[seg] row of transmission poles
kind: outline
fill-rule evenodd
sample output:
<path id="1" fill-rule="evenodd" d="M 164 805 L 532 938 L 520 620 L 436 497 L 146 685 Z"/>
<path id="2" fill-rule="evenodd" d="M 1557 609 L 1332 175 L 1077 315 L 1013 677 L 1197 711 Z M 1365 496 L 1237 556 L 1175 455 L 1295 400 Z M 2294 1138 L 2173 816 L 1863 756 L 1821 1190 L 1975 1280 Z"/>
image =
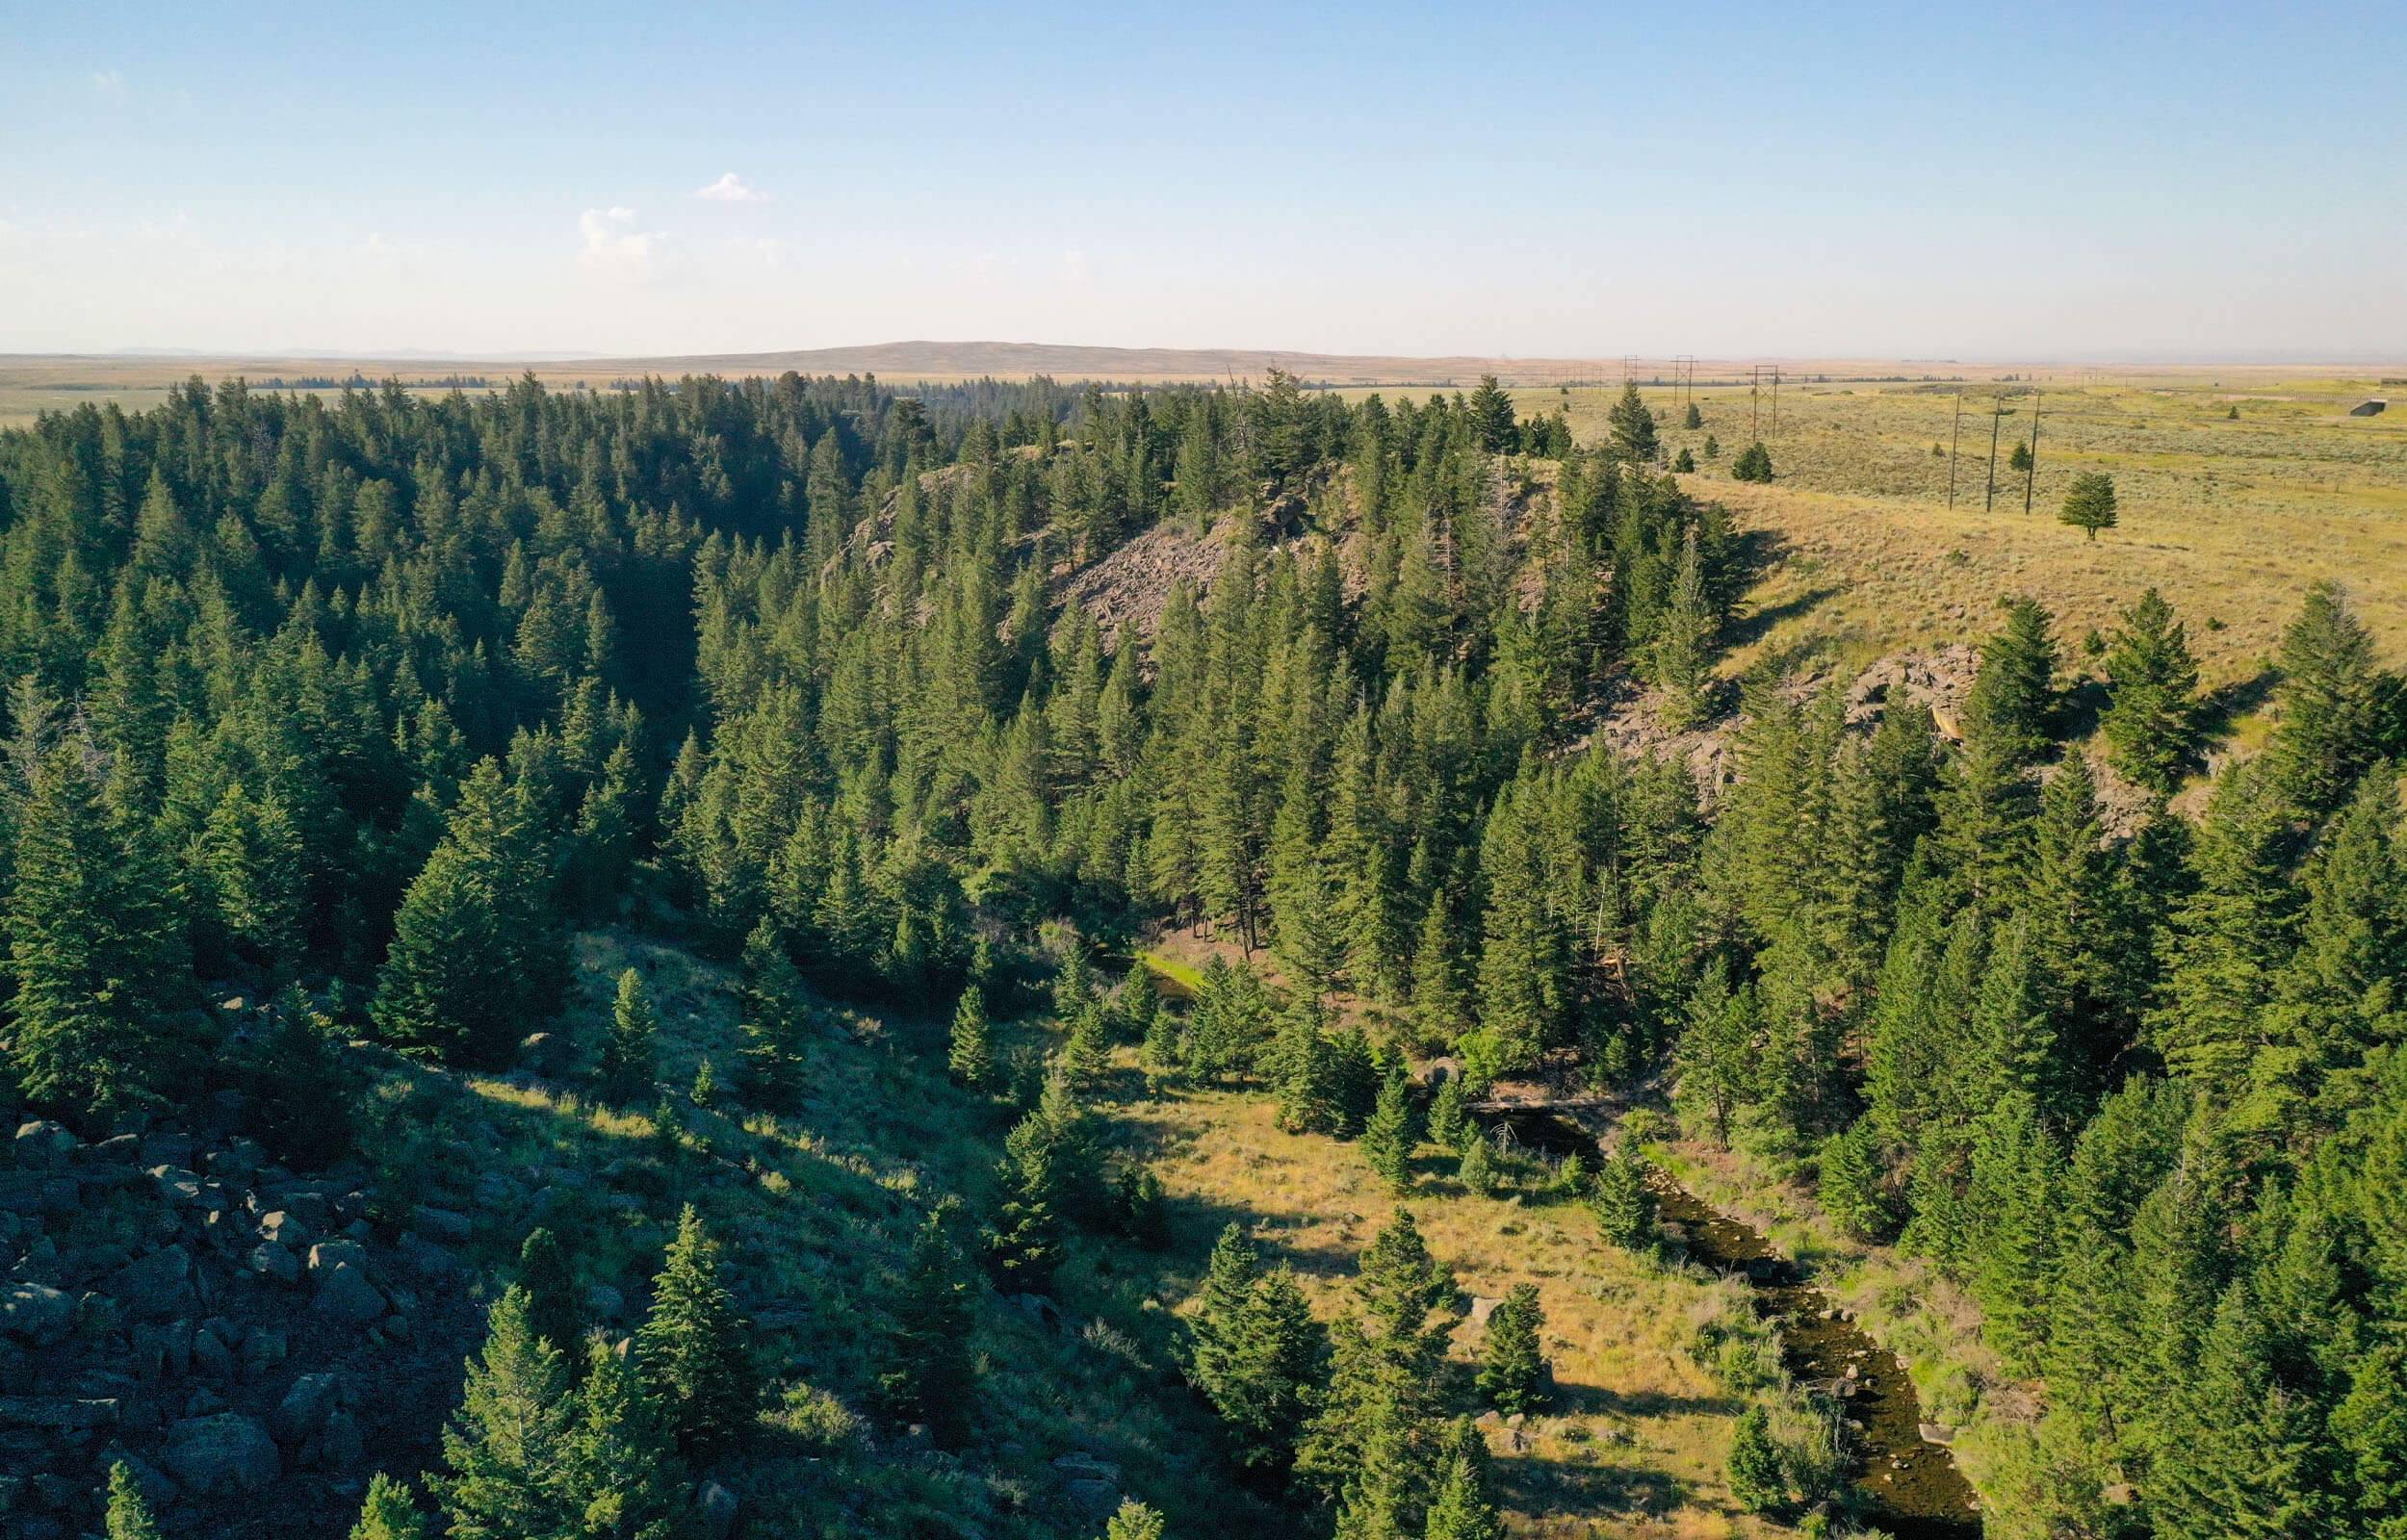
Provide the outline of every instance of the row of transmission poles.
<path id="1" fill-rule="evenodd" d="M 2015 409 L 2005 404 L 2006 398 L 2003 392 L 1993 396 L 1990 412 L 1992 417 L 1992 440 L 1987 466 L 1984 511 L 1994 510 L 1996 483 L 1997 454 L 2004 416 L 2012 415 Z M 2026 455 L 2025 514 L 2032 512 L 2035 477 L 2040 410 L 2039 395 L 2032 392 L 2032 416 Z M 1956 469 L 1963 412 L 1963 393 L 1960 387 L 1955 394 L 1954 421 L 1949 456 L 1948 507 L 1953 508 L 1955 500 Z"/>

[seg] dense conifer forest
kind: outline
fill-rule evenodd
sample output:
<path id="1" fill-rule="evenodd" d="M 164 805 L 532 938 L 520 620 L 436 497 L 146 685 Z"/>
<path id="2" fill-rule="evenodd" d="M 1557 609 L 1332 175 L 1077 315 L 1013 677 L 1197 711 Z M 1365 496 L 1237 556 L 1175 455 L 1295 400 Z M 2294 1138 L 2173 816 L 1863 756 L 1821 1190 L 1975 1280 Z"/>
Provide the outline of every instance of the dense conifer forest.
<path id="1" fill-rule="evenodd" d="M 0 1231 L 12 1270 L 0 1355 L 15 1532 L 211 1533 L 261 1464 L 331 1472 L 279 1532 L 363 1536 L 1175 1535 L 1204 1488 L 1273 1532 L 1359 1540 L 1487 1540 L 1503 1532 L 1482 1413 L 1529 1414 L 1548 1396 L 1536 1292 L 1495 1307 L 1475 1384 L 1441 1372 L 1459 1292 L 1410 1212 L 1420 1147 L 1491 1158 L 1470 1107 L 1500 1084 L 1566 1081 L 1799 1181 L 1854 1236 L 1924 1260 L 1979 1306 L 1981 1336 L 2041 1404 L 2021 1486 L 1985 1515 L 1993 1535 L 2407 1536 L 2407 865 L 2400 826 L 2407 697 L 2336 587 L 2299 594 L 2262 747 L 2213 736 L 2181 616 L 2146 591 L 2110 634 L 2061 639 L 2040 595 L 2001 604 L 1960 712 L 1771 662 L 1721 670 L 1769 547 L 1674 477 L 1635 391 L 1592 445 L 1502 391 L 1350 400 L 1277 374 L 1257 389 L 984 383 L 901 393 L 866 378 L 645 381 L 627 391 L 289 396 L 195 381 L 153 412 L 85 407 L 0 436 L 0 914 L 6 937 L 5 1100 L 23 1109 Z M 1009 1494 L 1002 1420 L 1048 1380 L 966 1346 L 996 1316 L 1039 1313 L 1060 1269 L 1161 1246 L 1161 1191 L 1091 1096 L 1122 1065 L 1152 1085 L 1258 1091 L 1288 1129 L 1354 1142 L 1399 1194 L 1333 1322 L 1234 1217 L 1180 1319 L 1176 1373 L 1128 1382 L 1201 1462 L 1176 1490 L 1064 1465 L 1091 1524 Z M 78 1231 L 103 1195 L 159 1184 L 259 1286 L 304 1287 L 398 1344 L 400 1280 L 479 1313 L 461 1342 L 414 1324 L 440 1404 L 389 1444 L 284 1399 L 264 1456 L 215 1393 L 135 1418 L 158 1324 L 122 1278 L 175 1235 Z M 953 1118 L 986 1168 L 850 1200 L 895 1207 L 892 1247 L 851 1251 L 829 1217 L 740 1224 L 728 1192 L 781 1191 L 750 1142 L 843 1093 L 827 1044 L 870 1018 L 930 1025 L 879 1040 L 919 1106 L 853 1106 L 858 1118 Z M 615 1139 L 620 1193 L 507 1237 L 427 1184 L 500 1162 L 425 1109 L 476 1076 L 579 1102 Z M 671 1067 L 660 985 L 630 962 L 593 1032 L 563 1041 L 593 937 L 685 955 L 732 979 L 739 1051 Z M 1851 1497 L 1756 1409 L 1739 1421 L 1730 1485 L 1747 1506 L 1840 1533 Z M 1607 1245 L 1661 1247 L 1640 1139 L 1566 1178 Z M 1139 955 L 1164 934 L 1215 944 L 1198 985 L 1172 989 Z M 298 1239 L 208 1191 L 239 1168 Z M 1601 724 L 1635 700 L 1654 748 L 1617 750 Z"/>

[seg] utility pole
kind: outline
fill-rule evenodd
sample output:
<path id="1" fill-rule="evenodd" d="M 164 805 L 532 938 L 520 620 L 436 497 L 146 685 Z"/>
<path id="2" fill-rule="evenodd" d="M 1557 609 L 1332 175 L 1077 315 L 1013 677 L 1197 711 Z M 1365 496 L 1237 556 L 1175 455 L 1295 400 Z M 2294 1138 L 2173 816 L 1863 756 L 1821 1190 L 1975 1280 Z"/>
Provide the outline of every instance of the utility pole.
<path id="1" fill-rule="evenodd" d="M 1772 415 L 1772 431 L 1776 437 L 1777 429 L 1777 415 L 1778 396 L 1781 374 L 1780 367 L 1775 365 L 1773 372 Z"/>
<path id="2" fill-rule="evenodd" d="M 1987 489 L 1984 511 L 1992 511 L 1994 507 L 1995 473 L 1997 462 L 1997 449 L 2003 416 L 2006 414 L 2003 404 L 2003 397 L 1995 397 L 1992 407 L 1993 428 L 1992 444 L 1987 472 Z"/>
<path id="3" fill-rule="evenodd" d="M 1955 395 L 1954 419 L 1951 441 L 1949 459 L 1948 508 L 1953 509 L 1955 492 L 1957 449 L 1960 440 L 1961 413 L 1963 393 L 1960 387 Z"/>
<path id="4" fill-rule="evenodd" d="M 1750 366 L 1750 441 L 1760 441 L 1760 393 L 1762 365 Z"/>
<path id="5" fill-rule="evenodd" d="M 2033 418 L 2027 459 L 2025 510 L 2026 516 L 2032 512 L 2039 424 L 2040 405 L 2038 393 L 2033 394 Z"/>

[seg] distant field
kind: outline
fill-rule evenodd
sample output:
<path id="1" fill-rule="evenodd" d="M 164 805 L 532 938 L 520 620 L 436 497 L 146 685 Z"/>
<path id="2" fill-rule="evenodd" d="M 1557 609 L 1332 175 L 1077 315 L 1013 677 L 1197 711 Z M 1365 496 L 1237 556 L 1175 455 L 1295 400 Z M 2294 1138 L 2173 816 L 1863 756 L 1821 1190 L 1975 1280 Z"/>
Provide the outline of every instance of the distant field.
<path id="1" fill-rule="evenodd" d="M 357 372 L 371 379 L 417 380 L 457 373 L 482 375 L 498 384 L 529 372 L 554 388 L 605 388 L 614 379 L 651 374 L 872 373 L 894 383 L 943 383 L 982 377 L 1022 378 L 1042 373 L 1066 381 L 1257 381 L 1275 366 L 1311 382 L 1339 388 L 1403 390 L 1469 388 L 1486 372 L 1529 392 L 1567 385 L 1601 413 L 1603 399 L 1592 387 L 1632 375 L 1642 380 L 1672 377 L 1679 368 L 1672 360 L 1329 354 L 1277 349 L 1104 347 L 1022 343 L 917 341 L 827 348 L 722 354 L 520 362 L 487 359 L 239 356 L 0 355 L 0 426 L 82 403 L 114 400 L 129 410 L 155 404 L 186 378 L 260 380 Z M 2067 372 L 2060 365 L 1831 358 L 1784 360 L 1789 380 L 1947 382 Z M 1690 376 L 1705 389 L 1747 377 L 1753 360 L 1696 359 Z M 2167 379 L 2195 382 L 2217 372 L 2194 367 L 2157 371 Z M 2258 369 L 2251 374 L 2271 380 L 2311 371 Z"/>
<path id="2" fill-rule="evenodd" d="M 2050 603 L 2070 645 L 2153 583 L 2183 612 L 2211 684 L 2249 677 L 2273 650 L 2306 585 L 2321 578 L 2339 578 L 2390 657 L 2407 656 L 2407 390 L 2389 389 L 2397 405 L 2378 418 L 2350 418 L 2348 407 L 2382 391 L 2378 373 L 2350 379 L 2295 372 L 2198 372 L 2090 381 L 2076 373 L 2037 379 L 2041 424 L 2031 514 L 2024 515 L 2025 476 L 2006 465 L 2013 445 L 2030 434 L 2032 396 L 2007 395 L 1999 436 L 1995 508 L 1986 508 L 1993 393 L 2021 385 L 1966 385 L 1954 506 L 1948 507 L 1949 448 L 1956 406 L 1955 386 L 1782 385 L 1775 429 L 1768 393 L 1751 400 L 1746 388 L 1695 391 L 1704 427 L 1683 430 L 1680 396 L 1669 388 L 1643 391 L 1664 428 L 1669 454 L 1690 448 L 1700 465 L 1690 484 L 1783 539 L 1786 559 L 1753 598 L 1771 621 L 1741 660 L 1766 649 L 1817 649 L 1857 661 L 1904 647 L 1986 633 L 1998 597 L 2028 592 Z M 2093 543 L 2056 520 L 2068 481 L 2086 469 L 2112 475 L 2122 522 Z M 1525 411 L 1564 401 L 1582 443 L 1601 437 L 1616 389 L 1519 392 Z M 1768 487 L 1732 482 L 1726 467 L 1749 437 L 1750 416 L 1772 453 L 1777 480 Z M 1707 435 L 1720 438 L 1720 459 L 1704 458 Z"/>

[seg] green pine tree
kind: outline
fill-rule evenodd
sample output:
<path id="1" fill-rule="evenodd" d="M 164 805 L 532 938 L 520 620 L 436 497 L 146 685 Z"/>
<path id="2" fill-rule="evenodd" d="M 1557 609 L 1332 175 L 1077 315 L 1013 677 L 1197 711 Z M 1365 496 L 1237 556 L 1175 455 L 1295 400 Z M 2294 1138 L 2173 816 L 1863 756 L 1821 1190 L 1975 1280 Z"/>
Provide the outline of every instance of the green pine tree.
<path id="1" fill-rule="evenodd" d="M 1657 1244 L 1656 1197 L 1647 1181 L 1647 1165 L 1643 1157 L 1626 1147 L 1604 1162 L 1593 1184 L 1590 1200 L 1605 1241 L 1618 1248 L 1634 1252 L 1646 1252 Z"/>
<path id="2" fill-rule="evenodd" d="M 1652 462 L 1660 443 L 1654 418 L 1639 394 L 1635 382 L 1625 382 L 1623 391 L 1608 414 L 1611 452 L 1618 459 L 1643 464 Z"/>
<path id="3" fill-rule="evenodd" d="M 160 1015 L 172 980 L 189 966 L 164 874 L 148 860 L 143 842 L 115 830 L 77 741 L 69 736 L 36 758 L 16 816 L 13 881 L 0 913 L 7 932 L 14 986 L 10 1058 L 19 1087 L 35 1101 L 82 1114 L 102 1115 L 154 1103 L 175 1083 L 184 1063 Z"/>
<path id="4" fill-rule="evenodd" d="M 2161 793 L 2172 792 L 2197 745 L 2197 667 L 2187 646 L 2186 628 L 2153 586 L 2126 611 L 2109 638 L 2105 659 L 2109 700 L 2101 724 L 2115 770 L 2135 783 Z"/>
<path id="5" fill-rule="evenodd" d="M 1782 1452 L 1772 1433 L 1768 1412 L 1759 1402 L 1748 1405 L 1737 1420 L 1727 1462 L 1727 1476 L 1733 1499 L 1747 1512 L 1768 1513 L 1783 1508 L 1789 1501 L 1789 1488 Z"/>
<path id="6" fill-rule="evenodd" d="M 357 1521 L 349 1531 L 348 1540 L 427 1540 L 426 1518 L 419 1512 L 409 1486 L 380 1471 L 372 1476 Z"/>
<path id="7" fill-rule="evenodd" d="M 1107 1524 L 1102 1540 L 1162 1540 L 1166 1532 L 1164 1516 L 1158 1511 L 1132 1498 L 1124 1500 Z"/>
<path id="8" fill-rule="evenodd" d="M 564 1249 L 552 1230 L 539 1226 L 526 1235 L 519 1254 L 517 1283 L 527 1294 L 529 1328 L 543 1342 L 560 1353 L 565 1365 L 582 1366 L 584 1332 L 582 1304 L 574 1270 Z"/>
<path id="9" fill-rule="evenodd" d="M 2374 666 L 2371 635 L 2348 608 L 2339 584 L 2327 581 L 2311 588 L 2301 613 L 2285 633 L 2279 658 L 2283 683 L 2277 702 L 2277 720 L 2266 752 L 2279 792 L 2311 817 L 2329 813 L 2345 800 L 2357 778 L 2382 751 L 2384 678 Z"/>
<path id="10" fill-rule="evenodd" d="M 893 1324 L 886 1339 L 885 1366 L 878 1380 L 880 1401 L 896 1422 L 922 1421 L 946 1444 L 958 1440 L 969 1428 L 976 1389 L 974 1357 L 965 1349 L 975 1320 L 976 1285 L 954 1233 L 959 1221 L 960 1200 L 947 1194 L 928 1213 L 914 1235 L 908 1267 L 894 1299 Z"/>
<path id="11" fill-rule="evenodd" d="M 2069 486 L 2059 513 L 2059 522 L 2084 530 L 2088 539 L 2094 541 L 2100 529 L 2115 527 L 2118 520 L 2115 487 L 2111 476 L 2098 472 L 2076 473 Z"/>
<path id="12" fill-rule="evenodd" d="M 1466 1139 L 1477 1133 L 1475 1121 L 1469 1110 L 1470 1098 L 1466 1077 L 1458 1072 L 1445 1075 L 1433 1097 L 1428 1116 L 1428 1135 L 1432 1141 L 1448 1149 L 1461 1151 Z"/>
<path id="13" fill-rule="evenodd" d="M 446 1472 L 428 1477 L 453 1535 L 462 1540 L 570 1540 L 580 1516 L 570 1496 L 568 1475 L 575 1412 L 562 1355 L 532 1331 L 526 1291 L 513 1285 L 491 1306 L 485 1346 L 469 1363 L 460 1405 L 441 1436 Z"/>
<path id="14" fill-rule="evenodd" d="M 956 1081 L 973 1091 L 990 1090 L 996 1074 L 990 1025 L 985 1011 L 982 990 L 973 984 L 962 991 L 951 1024 L 946 1067 Z"/>
<path id="15" fill-rule="evenodd" d="M 686 1509 L 683 1476 L 665 1422 L 634 1367 L 597 1337 L 586 1345 L 583 1375 L 577 1396 L 564 1480 L 570 1505 L 578 1515 L 578 1540 L 672 1540 L 685 1531 Z"/>
<path id="16" fill-rule="evenodd" d="M 1746 482 L 1769 484 L 1774 479 L 1773 466 L 1766 446 L 1759 440 L 1752 443 L 1733 459 L 1731 473 L 1733 479 Z M 1714 447 L 1709 440 L 1709 452 Z"/>
<path id="17" fill-rule="evenodd" d="M 1418 1142 L 1418 1120 L 1410 1075 L 1401 1063 L 1391 1065 L 1380 1089 L 1378 1099 L 1360 1139 L 1366 1160 L 1395 1192 L 1402 1193 L 1411 1187 L 1411 1160 Z"/>
<path id="18" fill-rule="evenodd" d="M 734 1448 L 748 1434 L 761 1399 L 741 1322 L 723 1279 L 718 1247 L 689 1203 L 682 1211 L 677 1235 L 666 1250 L 662 1270 L 654 1279 L 654 1303 L 635 1339 L 636 1360 L 646 1388 L 660 1403 L 679 1449 L 703 1461 Z"/>
<path id="19" fill-rule="evenodd" d="M 622 1105 L 636 1101 L 651 1092 L 655 1082 L 657 1017 L 647 989 L 638 971 L 631 966 L 622 972 L 617 982 L 611 1020 L 601 1048 L 599 1066 L 602 1093 L 608 1101 Z"/>
<path id="20" fill-rule="evenodd" d="M 1504 1523 L 1491 1491 L 1490 1457 L 1483 1435 L 1468 1418 L 1458 1418 L 1449 1429 L 1444 1447 L 1438 1451 L 1435 1488 L 1427 1511 L 1424 1540 L 1503 1540 Z"/>
<path id="21" fill-rule="evenodd" d="M 1541 1351 L 1540 1336 L 1544 1323 L 1537 1286 L 1526 1282 L 1514 1285 L 1488 1317 L 1486 1342 L 1476 1381 L 1482 1399 L 1503 1414 L 1538 1413 L 1550 1401 L 1551 1367 Z"/>
<path id="22" fill-rule="evenodd" d="M 527 785 L 505 786 L 498 760 L 481 762 L 462 788 L 441 842 L 411 884 L 395 917 L 395 935 L 379 977 L 372 1014 L 383 1035 L 407 1054 L 481 1066 L 505 1065 L 523 1037 L 555 1013 L 565 979 L 565 948 L 553 901 L 550 853 L 532 817 Z"/>

